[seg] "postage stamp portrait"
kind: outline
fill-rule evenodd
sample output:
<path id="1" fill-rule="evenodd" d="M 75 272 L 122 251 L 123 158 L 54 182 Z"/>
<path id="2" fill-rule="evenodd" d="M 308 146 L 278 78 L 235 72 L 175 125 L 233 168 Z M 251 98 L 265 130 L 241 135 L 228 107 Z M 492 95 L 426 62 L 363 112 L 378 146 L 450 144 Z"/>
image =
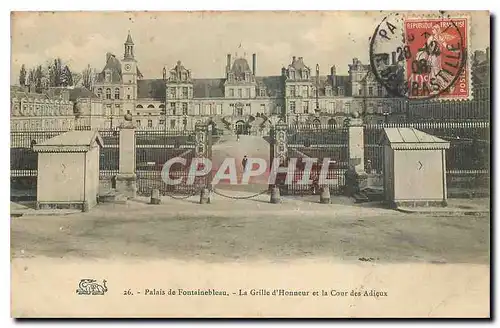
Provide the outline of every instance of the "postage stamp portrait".
<path id="1" fill-rule="evenodd" d="M 357 11 L 97 12 L 12 12 L 10 98 L 10 204 L 12 316 L 18 318 L 58 317 L 213 318 L 386 318 L 445 317 L 486 318 L 490 316 L 490 185 L 491 118 L 489 12 L 436 12 Z"/>
<path id="2" fill-rule="evenodd" d="M 379 80 L 390 90 L 395 94 L 403 95 L 411 99 L 420 99 L 439 98 L 439 100 L 462 100 L 471 99 L 472 95 L 470 74 L 469 53 L 469 18 L 432 15 L 425 15 L 421 17 L 400 15 L 387 15 L 381 24 L 377 27 L 371 41 L 371 61 L 375 72 Z M 380 51 L 391 46 L 393 48 L 391 53 Z"/>

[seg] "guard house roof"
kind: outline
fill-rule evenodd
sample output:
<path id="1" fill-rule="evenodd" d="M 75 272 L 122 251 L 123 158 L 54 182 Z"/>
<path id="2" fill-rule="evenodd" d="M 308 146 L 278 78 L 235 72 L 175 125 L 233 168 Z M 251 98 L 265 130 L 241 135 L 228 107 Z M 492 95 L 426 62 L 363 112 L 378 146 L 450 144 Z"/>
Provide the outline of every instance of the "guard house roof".
<path id="1" fill-rule="evenodd" d="M 435 149 L 448 149 L 451 144 L 447 141 L 413 128 L 400 128 L 385 128 L 382 137 L 382 142 L 390 145 L 391 149 L 398 150 L 412 150 Z"/>
<path id="2" fill-rule="evenodd" d="M 69 131 L 47 140 L 33 146 L 33 150 L 36 152 L 86 152 L 97 146 L 103 147 L 103 142 L 101 137 L 97 131 Z"/>

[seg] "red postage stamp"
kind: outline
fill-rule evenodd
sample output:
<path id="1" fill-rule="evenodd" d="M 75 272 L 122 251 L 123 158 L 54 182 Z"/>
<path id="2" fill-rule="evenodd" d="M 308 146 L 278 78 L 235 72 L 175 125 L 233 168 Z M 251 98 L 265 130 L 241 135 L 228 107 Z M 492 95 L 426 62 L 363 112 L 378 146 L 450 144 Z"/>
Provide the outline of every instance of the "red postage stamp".
<path id="1" fill-rule="evenodd" d="M 465 17 L 456 18 L 444 17 L 438 18 L 406 18 L 404 24 L 405 42 L 406 46 L 403 52 L 406 65 L 405 69 L 408 83 L 409 97 L 414 99 L 426 98 L 430 95 L 438 93 L 437 99 L 456 100 L 471 99 L 471 85 L 467 52 L 469 20 Z"/>

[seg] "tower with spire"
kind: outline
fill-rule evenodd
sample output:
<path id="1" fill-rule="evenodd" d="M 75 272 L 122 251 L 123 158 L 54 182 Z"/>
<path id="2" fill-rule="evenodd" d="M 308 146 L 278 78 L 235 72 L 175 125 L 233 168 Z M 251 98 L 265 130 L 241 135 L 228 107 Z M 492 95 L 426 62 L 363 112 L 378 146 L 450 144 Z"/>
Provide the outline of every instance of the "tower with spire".
<path id="1" fill-rule="evenodd" d="M 138 76 L 137 62 L 134 55 L 134 43 L 132 39 L 130 31 L 129 30 L 126 40 L 124 44 L 124 54 L 122 62 L 122 74 L 124 94 L 124 98 L 125 102 L 131 102 L 137 99 L 137 74 Z M 131 107 L 130 110 L 134 110 Z"/>

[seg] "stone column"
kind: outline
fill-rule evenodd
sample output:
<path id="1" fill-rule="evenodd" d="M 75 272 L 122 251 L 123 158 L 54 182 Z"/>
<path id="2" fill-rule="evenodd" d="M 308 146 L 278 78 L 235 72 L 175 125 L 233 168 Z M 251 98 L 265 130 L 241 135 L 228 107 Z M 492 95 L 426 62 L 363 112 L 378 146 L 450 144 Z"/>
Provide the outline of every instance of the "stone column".
<path id="1" fill-rule="evenodd" d="M 136 197 L 136 156 L 135 133 L 135 127 L 131 124 L 120 126 L 119 137 L 119 172 L 116 178 L 116 192 L 128 198 L 132 198 Z"/>
<path id="2" fill-rule="evenodd" d="M 349 122 L 348 141 L 349 167 L 346 173 L 346 195 L 351 196 L 359 191 L 367 184 L 367 175 L 364 169 L 364 131 L 363 122 L 356 111 L 353 115 Z"/>
<path id="3" fill-rule="evenodd" d="M 363 123 L 362 119 L 357 116 L 359 115 L 355 115 L 350 121 L 348 138 L 349 137 L 348 147 L 349 159 L 349 164 L 353 166 L 356 172 L 359 173 L 364 172 L 364 130 Z"/>

